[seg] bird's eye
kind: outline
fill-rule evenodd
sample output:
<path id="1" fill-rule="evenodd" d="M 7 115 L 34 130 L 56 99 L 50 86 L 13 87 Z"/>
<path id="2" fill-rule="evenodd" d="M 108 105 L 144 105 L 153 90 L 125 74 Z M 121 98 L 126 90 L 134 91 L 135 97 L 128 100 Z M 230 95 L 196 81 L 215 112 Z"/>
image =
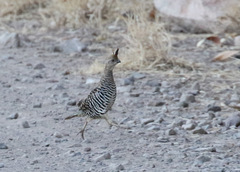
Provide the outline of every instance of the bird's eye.
<path id="1" fill-rule="evenodd" d="M 114 59 L 110 60 L 113 62 L 114 62 Z"/>

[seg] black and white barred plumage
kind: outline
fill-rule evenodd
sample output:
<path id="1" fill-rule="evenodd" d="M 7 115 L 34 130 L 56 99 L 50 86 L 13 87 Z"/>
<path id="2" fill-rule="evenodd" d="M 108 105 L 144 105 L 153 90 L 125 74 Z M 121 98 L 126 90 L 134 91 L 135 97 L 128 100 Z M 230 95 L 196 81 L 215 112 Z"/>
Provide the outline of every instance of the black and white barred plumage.
<path id="1" fill-rule="evenodd" d="M 113 72 L 114 67 L 121 61 L 118 58 L 118 48 L 115 53 L 111 56 L 110 60 L 106 63 L 103 76 L 102 77 L 98 86 L 90 92 L 86 99 L 82 100 L 79 104 L 79 110 L 78 114 L 67 117 L 66 119 L 70 119 L 76 117 L 85 116 L 89 117 L 88 118 L 84 126 L 82 130 L 81 131 L 83 139 L 84 137 L 83 133 L 88 122 L 92 119 L 96 119 L 100 118 L 104 119 L 111 125 L 117 125 L 111 122 L 105 114 L 110 110 L 115 101 L 116 97 L 116 86 L 114 81 Z"/>

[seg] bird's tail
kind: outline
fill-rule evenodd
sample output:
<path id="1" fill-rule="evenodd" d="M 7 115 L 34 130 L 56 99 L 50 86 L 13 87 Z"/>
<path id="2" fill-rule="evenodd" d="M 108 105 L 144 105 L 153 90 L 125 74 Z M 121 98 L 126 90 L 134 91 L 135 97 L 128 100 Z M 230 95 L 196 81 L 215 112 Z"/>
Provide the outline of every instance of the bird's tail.
<path id="1" fill-rule="evenodd" d="M 71 119 L 77 117 L 83 117 L 84 115 L 85 114 L 81 111 L 76 114 L 72 115 L 71 115 L 65 118 L 65 120 Z"/>

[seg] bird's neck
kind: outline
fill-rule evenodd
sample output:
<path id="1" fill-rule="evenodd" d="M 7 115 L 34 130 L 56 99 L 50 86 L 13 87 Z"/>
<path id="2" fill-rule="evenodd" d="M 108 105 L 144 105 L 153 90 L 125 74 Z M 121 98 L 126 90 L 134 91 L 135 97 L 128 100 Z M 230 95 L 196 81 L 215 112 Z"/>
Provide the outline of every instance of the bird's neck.
<path id="1" fill-rule="evenodd" d="M 104 74 L 102 78 L 103 81 L 103 79 L 106 80 L 110 80 L 114 81 L 113 74 L 113 70 L 108 68 L 105 68 L 104 70 Z"/>

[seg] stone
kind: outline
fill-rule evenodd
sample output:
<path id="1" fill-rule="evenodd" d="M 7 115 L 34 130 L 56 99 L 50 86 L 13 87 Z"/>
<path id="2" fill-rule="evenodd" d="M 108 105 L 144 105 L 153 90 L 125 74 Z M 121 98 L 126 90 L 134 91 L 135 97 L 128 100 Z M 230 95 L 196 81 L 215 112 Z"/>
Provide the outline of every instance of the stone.
<path id="1" fill-rule="evenodd" d="M 62 134 L 58 133 L 60 132 L 55 132 L 53 135 L 57 138 L 62 138 L 63 137 Z"/>
<path id="2" fill-rule="evenodd" d="M 7 116 L 7 119 L 16 119 L 20 116 L 19 115 L 18 113 L 13 113 L 15 114 L 11 114 L 8 118 Z"/>
<path id="3" fill-rule="evenodd" d="M 147 130 L 152 131 L 159 131 L 161 128 L 158 126 L 152 125 L 154 126 L 150 126 Z"/>
<path id="4" fill-rule="evenodd" d="M 0 143 L 0 149 L 8 149 L 8 146 L 6 144 L 2 143 Z"/>
<path id="5" fill-rule="evenodd" d="M 135 81 L 134 77 L 127 77 L 129 78 L 125 78 L 123 82 L 123 85 L 126 85 L 124 86 L 129 85 L 133 85 Z"/>
<path id="6" fill-rule="evenodd" d="M 46 68 L 44 64 L 40 63 L 38 64 L 33 68 L 39 70 L 45 68 Z"/>
<path id="7" fill-rule="evenodd" d="M 198 128 L 194 130 L 193 133 L 194 134 L 208 134 L 205 130 L 201 128 Z"/>
<path id="8" fill-rule="evenodd" d="M 79 53 L 83 52 L 87 50 L 87 45 L 84 43 L 80 41 L 76 38 L 72 38 L 74 39 L 63 40 L 59 45 L 52 47 L 52 51 L 55 52 L 62 52 L 68 54 Z"/>
<path id="9" fill-rule="evenodd" d="M 33 108 L 41 108 L 42 107 L 42 103 L 38 103 L 38 104 L 33 105 Z"/>
<path id="10" fill-rule="evenodd" d="M 234 114 L 228 117 L 225 121 L 226 122 L 224 122 L 227 129 L 232 126 L 238 127 L 240 124 L 240 114 L 238 113 L 239 114 Z"/>
<path id="11" fill-rule="evenodd" d="M 191 94 L 187 93 L 188 94 L 184 93 L 183 93 L 180 98 L 180 102 L 192 103 L 195 102 L 195 96 Z"/>
<path id="12" fill-rule="evenodd" d="M 91 150 L 91 148 L 89 147 L 87 147 L 85 148 L 84 149 L 85 152 L 90 152 Z"/>
<path id="13" fill-rule="evenodd" d="M 145 74 L 137 72 L 133 73 L 131 76 L 135 79 L 133 80 L 137 80 L 145 78 L 147 76 Z"/>
<path id="14" fill-rule="evenodd" d="M 0 163 L 0 168 L 4 168 L 4 164 L 2 163 Z"/>
<path id="15" fill-rule="evenodd" d="M 178 133 L 173 129 L 169 129 L 167 132 L 168 135 L 176 135 Z"/>
<path id="16" fill-rule="evenodd" d="M 76 102 L 77 104 L 76 100 L 71 100 L 67 102 L 67 105 L 72 106 L 76 106 Z"/>
<path id="17" fill-rule="evenodd" d="M 164 137 L 159 137 L 158 139 L 157 137 L 157 142 L 165 143 L 169 142 L 169 139 Z"/>
<path id="18" fill-rule="evenodd" d="M 24 128 L 30 128 L 29 123 L 26 121 L 22 122 L 23 129 Z"/>
<path id="19" fill-rule="evenodd" d="M 144 118 L 146 119 L 141 119 L 141 123 L 142 127 L 144 125 L 146 125 L 150 123 L 154 122 L 155 121 L 151 118 Z"/>
<path id="20" fill-rule="evenodd" d="M 146 86 L 147 85 L 151 87 L 157 87 L 161 86 L 161 83 L 157 80 L 149 80 L 146 82 Z"/>
<path id="21" fill-rule="evenodd" d="M 214 113 L 213 113 L 211 110 L 208 114 L 209 117 L 207 117 L 211 120 L 215 118 L 216 117 Z"/>
<path id="22" fill-rule="evenodd" d="M 240 47 L 240 36 L 239 35 L 235 37 L 234 40 L 234 45 L 238 47 Z"/>
<path id="23" fill-rule="evenodd" d="M 197 158 L 198 163 L 202 164 L 211 160 L 211 158 L 207 156 L 201 156 Z"/>
<path id="24" fill-rule="evenodd" d="M 122 164 L 118 164 L 120 165 L 116 166 L 115 170 L 117 171 L 121 171 L 125 169 L 123 165 Z"/>
<path id="25" fill-rule="evenodd" d="M 102 155 L 101 155 L 94 160 L 97 162 L 105 160 L 111 159 L 111 154 L 110 153 L 106 153 Z"/>
<path id="26" fill-rule="evenodd" d="M 208 107 L 208 111 L 216 112 L 221 111 L 221 107 L 220 106 L 210 105 Z"/>
<path id="27" fill-rule="evenodd" d="M 182 128 L 185 130 L 193 130 L 196 126 L 196 124 L 192 123 L 187 123 L 183 125 L 182 124 Z"/>
<path id="28" fill-rule="evenodd" d="M 10 48 L 17 48 L 21 47 L 20 38 L 18 33 L 14 33 L 6 32 L 1 35 L 0 36 L 0 43 L 1 47 Z"/>
<path id="29" fill-rule="evenodd" d="M 185 108 L 189 106 L 189 104 L 187 102 L 183 101 L 184 102 L 180 102 L 180 106 Z"/>

